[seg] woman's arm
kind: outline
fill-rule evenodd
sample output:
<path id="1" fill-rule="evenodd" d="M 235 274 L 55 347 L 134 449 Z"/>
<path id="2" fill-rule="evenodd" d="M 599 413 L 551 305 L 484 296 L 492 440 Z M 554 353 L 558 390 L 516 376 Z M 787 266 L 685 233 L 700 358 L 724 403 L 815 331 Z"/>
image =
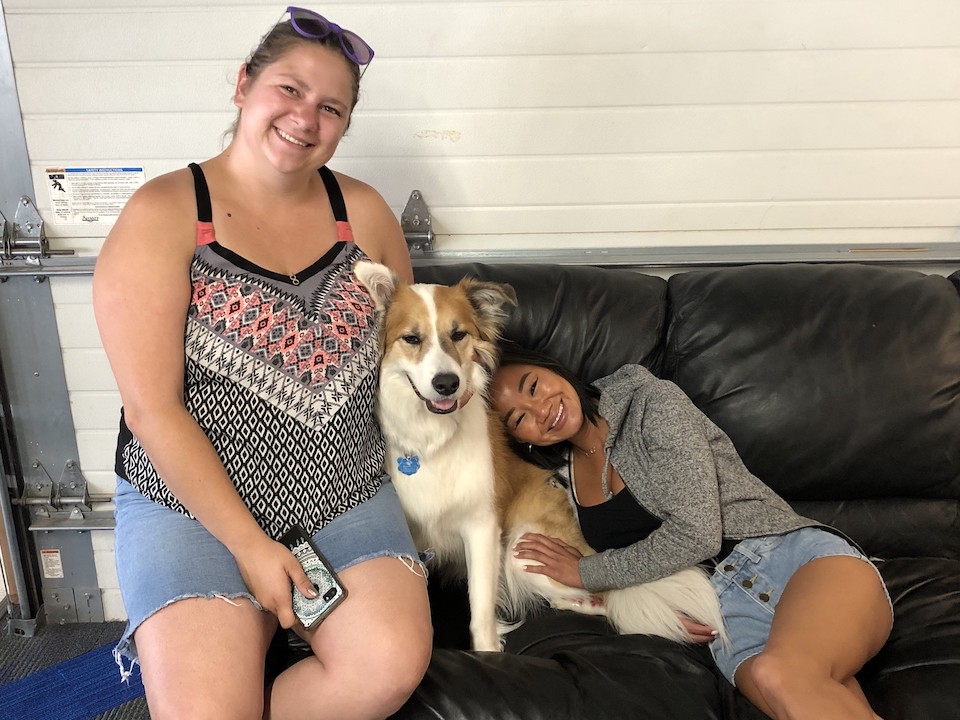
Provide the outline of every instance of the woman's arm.
<path id="1" fill-rule="evenodd" d="M 195 247 L 195 227 L 191 173 L 185 170 L 160 177 L 145 185 L 131 197 L 103 245 L 94 274 L 94 307 L 101 337 L 121 394 L 126 422 L 171 491 L 198 520 L 233 553 L 252 593 L 264 607 L 276 614 L 286 628 L 294 624 L 288 576 L 304 591 L 313 589 L 293 555 L 263 533 L 240 498 L 210 442 L 184 406 L 184 329 L 191 293 L 189 269 Z"/>
<path id="2" fill-rule="evenodd" d="M 524 534 L 513 550 L 516 558 L 537 562 L 524 568 L 528 572 L 545 575 L 565 585 L 597 592 L 655 580 L 714 556 L 719 551 L 722 532 L 718 479 L 712 452 L 699 411 L 674 385 L 664 383 L 651 397 L 634 398 L 616 443 L 618 469 L 629 491 L 663 520 L 661 526 L 646 538 L 626 547 L 586 556 L 559 539 L 533 533 Z"/>
<path id="3" fill-rule="evenodd" d="M 337 178 L 341 186 L 356 244 L 362 249 L 371 260 L 384 264 L 396 273 L 404 282 L 413 283 L 413 273 L 408 248 L 400 225 L 387 203 L 374 188 L 356 179 L 337 173 Z"/>
<path id="4" fill-rule="evenodd" d="M 621 462 L 618 469 L 626 485 L 638 499 L 650 498 L 650 510 L 662 518 L 662 525 L 645 539 L 624 548 L 610 550 L 579 560 L 579 570 L 584 586 L 593 591 L 617 588 L 661 578 L 714 556 L 720 549 L 723 528 L 720 506 L 719 480 L 711 447 L 701 413 L 673 383 L 659 381 L 642 403 L 634 402 L 622 427 L 615 451 Z M 641 467 L 651 474 L 646 477 L 640 476 Z"/>

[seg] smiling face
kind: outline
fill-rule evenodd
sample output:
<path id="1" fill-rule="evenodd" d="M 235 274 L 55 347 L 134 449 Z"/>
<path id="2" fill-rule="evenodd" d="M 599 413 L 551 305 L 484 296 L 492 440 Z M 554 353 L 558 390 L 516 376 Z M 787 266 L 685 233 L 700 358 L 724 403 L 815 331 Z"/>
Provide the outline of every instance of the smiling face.
<path id="1" fill-rule="evenodd" d="M 406 402 L 414 398 L 431 413 L 438 415 L 456 412 L 463 397 L 465 405 L 473 393 L 484 393 L 488 383 L 487 367 L 496 363 L 495 344 L 508 317 L 503 307 L 517 304 L 516 295 L 511 286 L 465 277 L 455 286 L 404 283 L 385 265 L 361 260 L 353 267 L 357 278 L 369 292 L 380 316 L 380 337 L 383 354 L 380 373 L 381 418 L 387 412 L 404 416 L 399 422 L 405 426 L 415 425 L 405 410 Z"/>
<path id="2" fill-rule="evenodd" d="M 347 127 L 353 104 L 353 74 L 348 60 L 332 49 L 315 43 L 300 42 L 293 45 L 274 61 L 263 67 L 255 77 L 250 77 L 244 65 L 239 74 L 234 103 L 241 111 L 235 139 L 249 148 L 257 149 L 275 167 L 283 173 L 307 168 L 313 170 L 327 163 L 334 153 Z"/>
<path id="3" fill-rule="evenodd" d="M 445 414 L 457 411 L 459 399 L 473 387 L 473 354 L 482 337 L 473 308 L 465 295 L 454 288 L 426 285 L 400 285 L 395 292 L 383 327 L 384 359 L 382 369 L 385 384 L 395 377 L 403 377 L 430 413 Z"/>
<path id="4" fill-rule="evenodd" d="M 580 400 L 573 386 L 565 379 L 553 371 L 536 365 L 510 364 L 497 369 L 490 391 L 491 406 L 504 423 L 509 433 L 520 442 L 541 446 L 552 445 L 565 440 L 572 440 L 587 432 Z"/>

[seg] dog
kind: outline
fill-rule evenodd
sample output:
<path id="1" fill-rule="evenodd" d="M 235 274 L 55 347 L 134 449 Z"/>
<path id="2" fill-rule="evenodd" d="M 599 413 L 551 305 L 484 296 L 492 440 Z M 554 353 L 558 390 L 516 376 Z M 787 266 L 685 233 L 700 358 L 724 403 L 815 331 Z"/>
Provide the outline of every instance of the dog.
<path id="1" fill-rule="evenodd" d="M 690 567 L 661 580 L 597 594 L 560 584 L 544 575 L 523 571 L 525 561 L 514 558 L 512 548 L 526 531 L 559 538 L 586 555 L 594 552 L 585 542 L 566 491 L 552 482 L 552 473 L 522 460 L 511 450 L 502 422 L 488 409 L 485 394 L 497 357 L 497 341 L 508 316 L 505 308 L 518 302 L 511 286 L 465 278 L 454 286 L 403 283 L 384 265 L 361 260 L 355 267 L 356 276 L 371 294 L 379 317 L 382 358 L 377 412 L 387 447 L 387 466 L 419 550 L 433 550 L 437 564 L 453 567 L 467 578 L 471 641 L 475 650 L 499 651 L 505 624 L 498 623 L 498 610 L 516 619 L 544 600 L 556 608 L 606 616 L 618 632 L 656 635 L 682 642 L 692 642 L 680 619 L 680 614 L 724 632 L 716 595 L 702 569 Z"/>

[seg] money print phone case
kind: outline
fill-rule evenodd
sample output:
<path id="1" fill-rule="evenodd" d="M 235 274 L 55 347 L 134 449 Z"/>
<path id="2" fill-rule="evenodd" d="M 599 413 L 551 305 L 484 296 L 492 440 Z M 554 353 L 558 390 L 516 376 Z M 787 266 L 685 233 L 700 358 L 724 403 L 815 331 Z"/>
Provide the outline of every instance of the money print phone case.
<path id="1" fill-rule="evenodd" d="M 300 563 L 304 571 L 317 589 L 318 594 L 316 598 L 311 599 L 304 596 L 296 585 L 293 586 L 293 610 L 305 629 L 312 629 L 345 599 L 347 592 L 326 560 L 313 544 L 310 538 L 302 528 L 294 525 L 280 540 L 294 555 Z"/>

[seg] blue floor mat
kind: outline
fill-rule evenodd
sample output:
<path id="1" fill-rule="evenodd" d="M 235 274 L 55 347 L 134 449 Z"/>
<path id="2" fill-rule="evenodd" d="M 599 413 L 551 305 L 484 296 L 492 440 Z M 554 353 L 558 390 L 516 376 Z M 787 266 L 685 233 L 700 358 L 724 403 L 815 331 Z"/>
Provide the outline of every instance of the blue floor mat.
<path id="1" fill-rule="evenodd" d="M 142 696 L 144 692 L 139 670 L 135 671 L 127 682 L 120 682 L 119 671 L 112 654 L 113 644 L 103 646 L 25 677 L 0 686 L 0 718 L 23 720 L 88 720 L 122 704 Z"/>

